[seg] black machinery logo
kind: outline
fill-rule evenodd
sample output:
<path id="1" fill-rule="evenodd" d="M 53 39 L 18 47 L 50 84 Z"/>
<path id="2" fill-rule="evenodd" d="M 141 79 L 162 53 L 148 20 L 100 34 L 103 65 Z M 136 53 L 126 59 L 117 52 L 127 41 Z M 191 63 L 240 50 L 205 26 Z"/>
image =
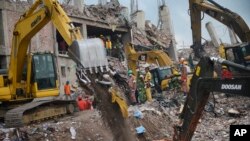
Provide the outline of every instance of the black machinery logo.
<path id="1" fill-rule="evenodd" d="M 241 90 L 242 89 L 242 85 L 240 84 L 222 84 L 221 87 L 222 90 Z"/>
<path id="2" fill-rule="evenodd" d="M 41 15 L 37 16 L 35 20 L 31 23 L 31 27 L 35 26 L 41 19 Z"/>

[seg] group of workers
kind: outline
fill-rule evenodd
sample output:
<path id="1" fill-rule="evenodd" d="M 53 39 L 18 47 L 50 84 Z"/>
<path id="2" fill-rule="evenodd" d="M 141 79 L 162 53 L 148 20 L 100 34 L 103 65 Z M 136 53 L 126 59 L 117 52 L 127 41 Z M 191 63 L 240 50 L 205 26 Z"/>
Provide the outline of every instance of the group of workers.
<path id="1" fill-rule="evenodd" d="M 152 78 L 149 67 L 145 67 L 145 74 L 144 76 L 141 72 L 137 72 L 137 79 L 135 76 L 132 71 L 133 70 L 128 70 L 128 75 L 129 77 L 128 82 L 127 80 L 130 90 L 130 100 L 133 105 L 136 104 L 142 103 L 146 101 L 151 102 L 152 100 L 151 87 L 151 83 L 150 83 Z M 188 73 L 192 72 L 191 71 L 190 68 L 184 58 L 181 58 L 180 61 L 179 69 L 181 73 L 181 78 L 180 76 L 181 84 L 181 90 L 185 96 L 188 94 L 189 88 L 187 83 L 188 79 Z M 92 107 L 92 101 L 87 97 L 83 98 L 80 95 L 77 99 L 77 104 L 80 111 L 84 110 L 93 108 Z M 221 77 L 223 79 L 230 79 L 232 78 L 232 74 L 228 69 L 226 66 L 222 66 Z M 64 86 L 64 89 L 66 100 L 72 100 L 71 93 L 70 85 L 68 80 Z"/>
<path id="2" fill-rule="evenodd" d="M 112 41 L 110 36 L 106 36 L 100 35 L 100 39 L 102 39 L 103 43 L 104 46 L 106 50 L 107 56 L 110 56 L 118 58 L 120 61 L 124 61 L 125 57 L 124 56 L 123 46 L 120 40 L 120 37 L 116 36 L 112 38 Z"/>
<path id="3" fill-rule="evenodd" d="M 92 109 L 92 102 L 88 96 L 86 96 L 83 98 L 82 96 L 78 96 L 77 101 L 78 109 L 81 111 L 85 110 Z M 64 86 L 65 99 L 67 100 L 71 100 L 73 99 L 71 95 L 71 88 L 69 84 L 69 81 L 66 81 L 66 84 Z"/>
<path id="4" fill-rule="evenodd" d="M 188 65 L 187 60 L 186 62 L 184 58 L 182 58 L 180 59 L 180 63 L 181 79 L 181 90 L 183 91 L 184 95 L 188 95 L 187 94 L 189 90 L 187 89 L 189 88 L 187 83 L 188 73 L 191 73 L 191 70 L 189 66 Z M 226 67 L 228 66 L 223 65 L 221 71 L 221 79 L 232 79 L 233 76 L 231 71 Z"/>
<path id="5" fill-rule="evenodd" d="M 147 68 L 146 66 L 145 71 L 145 76 L 138 72 L 137 79 L 135 76 L 132 71 L 133 70 L 128 70 L 128 74 L 129 78 L 128 80 L 128 84 L 130 88 L 130 99 L 132 104 L 142 103 L 146 101 L 150 102 L 152 101 L 151 86 L 150 82 L 152 77 L 148 66 Z"/>

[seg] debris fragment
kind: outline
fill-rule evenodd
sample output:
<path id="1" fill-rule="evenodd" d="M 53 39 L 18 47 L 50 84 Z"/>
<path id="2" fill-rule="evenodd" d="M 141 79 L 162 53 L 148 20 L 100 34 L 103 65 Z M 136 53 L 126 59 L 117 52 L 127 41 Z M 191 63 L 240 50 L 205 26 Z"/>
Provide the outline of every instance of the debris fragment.
<path id="1" fill-rule="evenodd" d="M 70 127 L 71 139 L 74 139 L 75 141 L 76 137 L 76 132 L 74 127 Z"/>
<path id="2" fill-rule="evenodd" d="M 228 110 L 228 114 L 231 116 L 239 116 L 240 114 L 241 113 L 237 110 L 232 108 Z"/>
<path id="3" fill-rule="evenodd" d="M 146 132 L 146 129 L 142 126 L 140 126 L 136 128 L 137 135 L 138 134 L 142 134 Z"/>

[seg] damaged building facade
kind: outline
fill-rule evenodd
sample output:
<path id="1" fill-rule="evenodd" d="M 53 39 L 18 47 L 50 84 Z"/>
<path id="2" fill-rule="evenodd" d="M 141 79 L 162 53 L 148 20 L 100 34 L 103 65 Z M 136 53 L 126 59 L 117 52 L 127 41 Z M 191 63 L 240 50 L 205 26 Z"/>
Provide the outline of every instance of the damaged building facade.
<path id="1" fill-rule="evenodd" d="M 125 44 L 132 41 L 135 45 L 150 46 L 156 46 L 168 50 L 174 40 L 172 36 L 165 34 L 161 31 L 158 31 L 156 27 L 144 18 L 142 22 L 141 18 L 145 15 L 137 12 L 131 15 L 138 18 L 131 18 L 135 20 L 136 26 L 131 26 L 129 19 L 129 11 L 127 7 L 123 7 L 117 1 L 113 1 L 97 5 L 84 5 L 84 0 L 75 0 L 68 3 L 62 0 L 61 3 L 65 11 L 72 20 L 74 25 L 80 28 L 84 38 L 90 38 L 103 36 L 108 37 L 114 46 L 116 41 Z M 29 44 L 31 52 L 51 52 L 55 54 L 56 58 L 59 82 L 61 86 L 63 86 L 68 79 L 72 85 L 75 83 L 77 79 L 75 73 L 75 63 L 71 60 L 67 54 L 67 50 L 68 46 L 62 37 L 50 21 L 49 23 L 32 38 L 30 45 Z M 22 14 L 30 7 L 33 2 L 33 0 L 24 1 L 0 0 L 0 69 L 7 69 L 9 64 L 9 58 L 11 51 L 13 32 L 14 26 Z M 63 87 L 59 87 L 61 88 L 61 93 L 63 93 Z M 132 34 L 134 38 L 130 38 Z M 174 56 L 172 60 L 176 60 Z M 131 30 L 133 34 L 130 33 Z"/>

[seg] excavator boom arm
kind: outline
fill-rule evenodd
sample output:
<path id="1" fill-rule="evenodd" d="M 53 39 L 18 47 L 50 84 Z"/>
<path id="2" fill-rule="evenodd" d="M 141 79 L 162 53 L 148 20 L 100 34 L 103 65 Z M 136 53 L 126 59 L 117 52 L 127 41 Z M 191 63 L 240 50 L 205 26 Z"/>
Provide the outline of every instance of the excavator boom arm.
<path id="1" fill-rule="evenodd" d="M 28 47 L 32 37 L 37 33 L 51 20 L 53 24 L 57 29 L 64 39 L 68 45 L 72 44 L 74 40 L 82 39 L 82 37 L 79 29 L 74 27 L 72 22 L 63 10 L 59 3 L 55 0 L 36 0 L 29 10 L 25 14 L 21 16 L 20 20 L 16 24 L 13 32 L 13 36 L 10 65 L 8 75 L 9 82 L 12 83 L 12 94 L 14 94 L 18 83 L 21 81 L 22 72 L 23 68 Z M 38 9 L 39 5 L 42 7 Z"/>
<path id="2" fill-rule="evenodd" d="M 201 22 L 202 18 L 201 16 L 201 12 L 205 13 L 220 22 L 232 29 L 237 35 L 242 42 L 250 42 L 250 30 L 248 26 L 241 16 L 233 12 L 228 9 L 224 8 L 212 0 L 208 0 L 209 2 L 202 0 L 189 0 L 189 5 L 191 21 L 191 27 L 193 35 L 193 44 L 192 48 L 194 49 L 195 54 L 197 57 L 201 57 L 200 51 L 202 51 L 201 44 Z"/>
<path id="3" fill-rule="evenodd" d="M 198 123 L 209 97 L 210 92 L 220 92 L 239 95 L 250 97 L 249 93 L 250 89 L 250 79 L 249 75 L 244 77 L 236 77 L 232 79 L 213 78 L 214 65 L 211 59 L 207 57 L 203 57 L 197 66 L 193 75 L 189 94 L 185 103 L 184 108 L 182 112 L 180 117 L 183 121 L 182 126 L 175 126 L 175 132 L 174 141 L 190 141 L 198 124 Z M 222 61 L 223 64 L 231 65 L 231 67 L 236 67 L 243 70 L 245 72 L 249 74 L 250 68 L 244 67 L 237 67 L 239 65 L 232 62 L 226 61 Z"/>

